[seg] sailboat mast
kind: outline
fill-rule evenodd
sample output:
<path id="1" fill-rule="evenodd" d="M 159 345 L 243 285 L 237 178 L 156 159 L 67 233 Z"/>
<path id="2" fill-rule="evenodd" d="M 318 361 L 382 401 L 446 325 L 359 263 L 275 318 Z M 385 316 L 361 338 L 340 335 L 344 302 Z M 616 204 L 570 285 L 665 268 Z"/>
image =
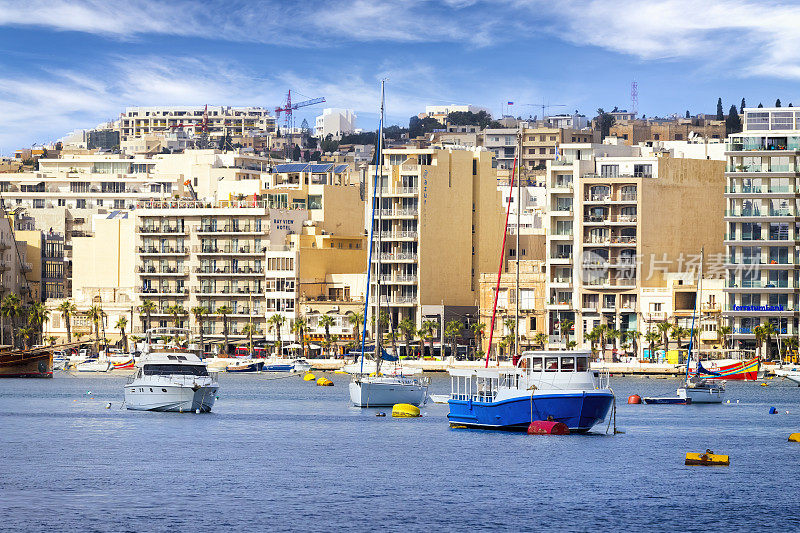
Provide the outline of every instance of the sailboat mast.
<path id="1" fill-rule="evenodd" d="M 699 272 L 699 278 L 697 284 L 695 307 L 693 311 L 692 322 L 690 337 L 689 353 L 687 354 L 686 373 L 686 378 L 688 381 L 689 375 L 689 370 L 693 352 L 695 324 L 695 315 L 699 312 L 700 319 L 699 324 L 702 328 L 702 305 L 701 301 L 702 297 L 702 284 L 704 260 L 704 246 L 701 249 L 701 256 Z M 698 374 L 699 372 L 699 362 L 698 364 Z"/>
<path id="2" fill-rule="evenodd" d="M 517 358 L 519 357 L 519 327 L 520 297 L 520 263 L 519 263 L 521 251 L 520 250 L 520 233 L 521 211 L 521 164 L 517 169 L 518 173 L 516 202 L 517 206 L 516 245 L 516 269 L 515 292 L 515 323 L 514 328 L 515 338 L 514 347 Z M 522 154 L 522 129 L 518 133 L 518 153 Z"/>
<path id="3" fill-rule="evenodd" d="M 381 80 L 381 94 L 380 115 L 378 139 L 378 158 L 376 161 L 380 170 L 377 180 L 378 187 L 377 191 L 378 205 L 378 223 L 377 234 L 378 252 L 376 264 L 377 295 L 376 299 L 375 318 L 375 350 L 376 372 L 379 371 L 381 356 L 380 320 L 381 288 L 382 273 L 381 268 L 382 238 L 382 234 L 383 228 L 382 224 L 383 194 L 383 171 L 382 167 L 383 133 L 384 109 L 385 102 L 384 89 L 385 80 Z"/>

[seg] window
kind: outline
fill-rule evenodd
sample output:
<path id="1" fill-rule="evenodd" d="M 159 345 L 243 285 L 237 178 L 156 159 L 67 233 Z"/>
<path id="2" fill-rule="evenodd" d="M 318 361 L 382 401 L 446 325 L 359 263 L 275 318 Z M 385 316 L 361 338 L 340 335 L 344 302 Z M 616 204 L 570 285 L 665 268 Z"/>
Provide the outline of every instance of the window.
<path id="1" fill-rule="evenodd" d="M 652 177 L 652 164 L 634 164 L 634 177 Z"/>
<path id="2" fill-rule="evenodd" d="M 569 371 L 571 372 L 575 370 L 575 358 L 571 357 L 561 357 L 561 371 Z"/>
<path id="3" fill-rule="evenodd" d="M 308 195 L 308 205 L 309 209 L 322 209 L 322 195 Z"/>
<path id="4" fill-rule="evenodd" d="M 543 369 L 543 359 L 540 357 L 533 357 L 531 360 L 531 371 L 536 372 L 541 372 Z"/>
<path id="5" fill-rule="evenodd" d="M 81 209 L 85 209 L 86 207 L 86 200 L 84 199 L 77 199 L 76 202 L 76 208 Z"/>
<path id="6" fill-rule="evenodd" d="M 547 357 L 544 359 L 545 365 L 545 372 L 558 372 L 558 357 Z"/>
<path id="7" fill-rule="evenodd" d="M 579 372 L 583 372 L 588 371 L 589 368 L 588 363 L 588 358 L 584 357 L 580 357 L 576 358 L 576 371 Z"/>

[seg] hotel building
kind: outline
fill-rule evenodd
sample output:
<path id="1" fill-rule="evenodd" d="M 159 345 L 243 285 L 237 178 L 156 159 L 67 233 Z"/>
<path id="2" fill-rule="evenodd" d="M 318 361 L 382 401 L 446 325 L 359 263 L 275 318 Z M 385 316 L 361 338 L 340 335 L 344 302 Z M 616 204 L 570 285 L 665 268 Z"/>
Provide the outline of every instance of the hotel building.
<path id="1" fill-rule="evenodd" d="M 798 336 L 798 308 L 800 304 L 800 286 L 798 282 L 800 229 L 800 120 L 800 111 L 789 108 L 746 108 L 744 112 L 744 132 L 729 136 L 727 143 L 725 238 L 728 280 L 724 290 L 727 298 L 725 316 L 733 331 L 733 338 L 738 347 L 756 348 L 754 328 L 770 321 L 784 338 Z"/>
<path id="2" fill-rule="evenodd" d="M 133 138 L 155 133 L 181 129 L 186 132 L 200 134 L 202 130 L 202 125 L 207 116 L 207 132 L 210 138 L 218 138 L 228 133 L 232 135 L 243 134 L 254 131 L 275 132 L 275 120 L 267 109 L 259 107 L 199 106 L 158 106 L 156 107 L 128 107 L 120 116 L 119 122 L 120 140 L 124 142 Z"/>

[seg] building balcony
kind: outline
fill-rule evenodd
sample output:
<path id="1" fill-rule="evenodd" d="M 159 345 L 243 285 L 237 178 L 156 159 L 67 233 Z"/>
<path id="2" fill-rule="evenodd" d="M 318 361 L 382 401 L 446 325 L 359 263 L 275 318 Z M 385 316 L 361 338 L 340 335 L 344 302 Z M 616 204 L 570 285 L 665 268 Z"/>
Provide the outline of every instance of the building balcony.
<path id="1" fill-rule="evenodd" d="M 555 300 L 545 305 L 548 310 L 572 310 L 572 301 L 555 301 Z"/>
<path id="2" fill-rule="evenodd" d="M 189 254 L 189 247 L 147 247 L 141 246 L 137 248 L 140 255 L 163 255 L 184 256 Z"/>
<path id="3" fill-rule="evenodd" d="M 572 253 L 565 254 L 561 253 L 559 254 L 555 254 L 551 255 L 550 259 L 550 263 L 556 265 L 567 265 L 572 263 L 573 255 Z"/>
<path id="4" fill-rule="evenodd" d="M 551 288 L 572 288 L 573 285 L 572 278 L 553 278 L 550 283 Z"/>
<path id="5" fill-rule="evenodd" d="M 573 240 L 573 233 L 571 232 L 562 232 L 558 233 L 553 233 L 549 236 L 551 240 L 565 241 L 569 241 Z"/>
<path id="6" fill-rule="evenodd" d="M 757 195 L 761 195 L 768 196 L 772 195 L 783 196 L 783 195 L 790 196 L 796 194 L 797 190 L 792 186 L 738 186 L 734 185 L 725 187 L 725 194 L 729 196 L 740 195 L 744 196 Z"/>
<path id="7" fill-rule="evenodd" d="M 197 294 L 214 295 L 253 295 L 257 294 L 260 295 L 264 293 L 255 287 L 235 287 L 225 285 L 227 286 L 207 287 L 193 287 L 192 292 Z"/>
<path id="8" fill-rule="evenodd" d="M 189 274 L 189 267 L 183 267 L 179 269 L 176 267 L 160 268 L 152 267 L 145 267 L 140 265 L 136 267 L 136 272 L 146 276 L 148 275 L 157 276 L 184 276 Z"/>
<path id="9" fill-rule="evenodd" d="M 141 286 L 136 288 L 136 293 L 143 296 L 183 297 L 188 296 L 190 290 L 186 288 L 170 287 L 147 287 Z"/>
<path id="10" fill-rule="evenodd" d="M 244 233 L 259 234 L 266 233 L 263 229 L 258 228 L 249 224 L 241 224 L 237 225 L 202 225 L 197 228 L 197 234 L 240 234 Z"/>
<path id="11" fill-rule="evenodd" d="M 772 209 L 763 211 L 750 210 L 744 211 L 740 209 L 726 210 L 725 213 L 725 217 L 733 217 L 745 219 L 750 218 L 760 219 L 771 218 L 784 218 L 797 216 L 795 210 L 790 208 L 785 209 Z"/>
<path id="12" fill-rule="evenodd" d="M 419 187 L 408 187 L 398 186 L 396 187 L 391 187 L 383 190 L 382 192 L 384 196 L 415 196 L 419 194 Z"/>
<path id="13" fill-rule="evenodd" d="M 418 216 L 418 209 L 380 209 L 376 211 L 378 215 L 383 218 L 407 218 L 414 217 Z"/>
<path id="14" fill-rule="evenodd" d="M 616 278 L 603 278 L 601 279 L 593 279 L 583 283 L 583 287 L 591 289 L 632 289 L 636 288 L 636 279 Z"/>
<path id="15" fill-rule="evenodd" d="M 381 232 L 379 235 L 382 240 L 414 240 L 418 238 L 418 231 L 396 231 L 394 232 Z"/>
<path id="16" fill-rule="evenodd" d="M 192 250 L 199 255 L 239 254 L 260 255 L 264 254 L 268 248 L 261 246 L 257 247 L 249 245 L 234 246 L 228 245 L 195 245 Z"/>
<path id="17" fill-rule="evenodd" d="M 400 253 L 384 253 L 380 254 L 380 260 L 388 262 L 412 262 L 417 261 L 419 255 L 415 253 L 403 252 Z"/>
<path id="18" fill-rule="evenodd" d="M 181 228 L 177 226 L 137 226 L 137 232 L 141 234 L 156 235 L 162 234 L 169 235 L 187 235 L 188 233 L 185 228 Z"/>
<path id="19" fill-rule="evenodd" d="M 228 266 L 220 268 L 200 267 L 194 267 L 194 272 L 201 276 L 226 276 L 230 275 L 239 276 L 263 276 L 264 272 L 263 267 L 239 267 L 235 269 Z"/>

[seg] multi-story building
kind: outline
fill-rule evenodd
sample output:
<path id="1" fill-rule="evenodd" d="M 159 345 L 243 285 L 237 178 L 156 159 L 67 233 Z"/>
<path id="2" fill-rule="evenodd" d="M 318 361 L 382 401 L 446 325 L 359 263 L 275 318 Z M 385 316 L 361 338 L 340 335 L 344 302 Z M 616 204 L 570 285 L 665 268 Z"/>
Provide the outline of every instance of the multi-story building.
<path id="1" fill-rule="evenodd" d="M 451 104 L 449 105 L 430 105 L 425 107 L 425 112 L 418 114 L 418 118 L 430 117 L 435 119 L 445 125 L 447 117 L 450 113 L 459 112 L 469 112 L 476 113 L 483 111 L 488 113 L 490 112 L 488 108 L 473 105 L 455 104 Z"/>
<path id="2" fill-rule="evenodd" d="M 574 339 L 584 344 L 584 334 L 599 324 L 606 324 L 620 331 L 632 329 L 642 332 L 638 295 L 642 287 L 664 287 L 667 274 L 699 267 L 700 250 L 705 247 L 706 258 L 719 257 L 723 250 L 720 238 L 723 232 L 722 214 L 723 162 L 719 161 L 672 157 L 672 152 L 657 152 L 639 155 L 639 148 L 619 145 L 576 145 L 563 145 L 563 158 L 548 164 L 547 309 L 548 331 L 551 345 L 559 346 L 563 337 L 559 327 L 566 319 L 574 323 Z"/>
<path id="3" fill-rule="evenodd" d="M 497 168 L 502 169 L 511 170 L 512 168 L 518 142 L 517 138 L 519 130 L 516 128 L 488 128 L 483 131 L 482 138 L 483 146 L 494 153 L 496 161 Z"/>
<path id="4" fill-rule="evenodd" d="M 16 233 L 13 226 L 13 216 L 5 215 L 0 218 L 0 298 L 4 298 L 9 294 L 15 294 L 25 303 L 37 299 L 38 286 L 30 281 L 39 277 L 30 275 L 34 273 L 34 265 L 29 261 L 28 254 L 29 248 L 26 242 L 15 237 Z"/>
<path id="5" fill-rule="evenodd" d="M 356 116 L 353 110 L 349 109 L 344 109 L 324 108 L 322 114 L 316 117 L 315 124 L 315 136 L 323 139 L 330 135 L 336 138 L 341 138 L 342 135 L 354 132 L 356 128 Z"/>
<path id="6" fill-rule="evenodd" d="M 555 159 L 560 145 L 566 143 L 591 143 L 597 141 L 593 130 L 579 130 L 565 129 L 543 125 L 536 125 L 532 127 L 523 127 L 522 132 L 522 152 L 520 165 L 523 170 L 533 173 L 544 174 L 547 162 Z"/>
<path id="7" fill-rule="evenodd" d="M 727 143 L 725 239 L 728 279 L 725 289 L 727 300 L 724 315 L 733 329 L 733 338 L 740 347 L 755 348 L 754 327 L 769 322 L 773 324 L 782 338 L 798 336 L 798 310 L 800 306 L 800 284 L 798 279 L 800 230 L 800 144 L 800 112 L 790 108 L 745 108 L 743 132 L 729 136 Z"/>
<path id="8" fill-rule="evenodd" d="M 257 130 L 267 132 L 275 132 L 275 119 L 270 114 L 269 110 L 259 107 L 201 106 L 160 106 L 156 107 L 130 107 L 120 114 L 119 124 L 120 142 L 135 137 L 175 129 L 181 129 L 189 133 L 200 134 L 206 121 L 206 132 L 210 138 L 214 139 L 227 135 L 243 134 Z"/>
<path id="9" fill-rule="evenodd" d="M 373 252 L 371 302 L 376 302 L 379 279 L 382 310 L 388 311 L 393 324 L 407 318 L 420 325 L 425 317 L 435 317 L 446 321 L 477 315 L 480 273 L 496 269 L 502 240 L 503 220 L 492 153 L 484 149 L 463 149 L 434 147 L 426 149 L 388 149 L 384 151 L 379 171 L 381 186 L 374 227 L 378 243 Z M 374 180 L 370 177 L 367 194 L 372 199 Z M 379 257 L 381 262 L 380 279 L 374 265 Z M 368 175 L 374 177 L 375 167 L 369 167 Z"/>

